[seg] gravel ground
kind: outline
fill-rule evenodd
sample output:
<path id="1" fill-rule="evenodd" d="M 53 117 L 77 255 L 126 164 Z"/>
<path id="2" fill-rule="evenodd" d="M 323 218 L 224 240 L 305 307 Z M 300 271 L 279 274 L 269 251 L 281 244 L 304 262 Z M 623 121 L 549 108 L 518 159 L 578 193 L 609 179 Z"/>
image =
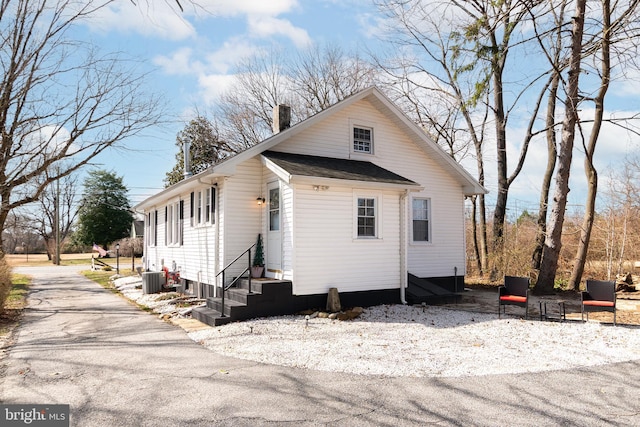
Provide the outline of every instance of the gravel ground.
<path id="1" fill-rule="evenodd" d="M 478 313 L 431 306 L 383 305 L 367 308 L 359 318 L 347 322 L 309 316 L 287 316 L 250 320 L 188 333 L 191 339 L 220 354 L 263 363 L 318 370 L 381 376 L 452 377 L 548 371 L 606 364 L 640 359 L 640 332 L 636 326 L 616 326 L 591 322 L 545 322 L 508 317 L 497 319 L 495 314 Z M 134 282 L 118 279 L 117 284 L 124 295 L 161 313 L 176 311 L 172 301 L 156 301 L 158 295 L 143 295 Z"/>

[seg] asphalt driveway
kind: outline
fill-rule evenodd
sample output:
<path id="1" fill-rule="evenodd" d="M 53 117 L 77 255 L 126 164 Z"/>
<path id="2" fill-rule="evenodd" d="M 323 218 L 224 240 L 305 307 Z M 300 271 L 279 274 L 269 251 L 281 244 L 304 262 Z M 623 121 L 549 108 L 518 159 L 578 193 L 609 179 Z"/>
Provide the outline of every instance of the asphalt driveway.
<path id="1" fill-rule="evenodd" d="M 509 376 L 504 375 L 458 378 L 388 378 L 320 372 L 267 365 L 221 356 L 190 340 L 182 330 L 146 313 L 77 273 L 77 267 L 55 267 L 15 269 L 34 278 L 28 308 L 6 357 L 0 363 L 0 402 L 5 403 L 42 404 L 70 404 L 72 426 L 224 426 L 288 425 L 303 426 L 423 426 L 427 424 L 471 426 L 518 425 L 523 426 L 568 425 L 591 426 L 614 425 L 640 425 L 640 363 L 632 362 L 585 369 Z M 496 360 L 496 363 L 514 364 L 518 360 Z"/>

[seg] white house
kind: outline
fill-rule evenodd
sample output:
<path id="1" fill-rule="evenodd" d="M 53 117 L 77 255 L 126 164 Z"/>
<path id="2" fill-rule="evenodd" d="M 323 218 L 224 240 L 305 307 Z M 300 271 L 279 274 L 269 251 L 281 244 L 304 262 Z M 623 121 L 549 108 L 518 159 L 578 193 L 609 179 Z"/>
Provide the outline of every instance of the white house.
<path id="1" fill-rule="evenodd" d="M 466 269 L 464 196 L 487 193 L 483 187 L 376 88 L 369 88 L 350 97 L 292 127 L 288 127 L 286 107 L 276 107 L 274 135 L 255 146 L 180 182 L 138 204 L 135 209 L 145 214 L 145 270 L 160 271 L 163 267 L 179 271 L 185 290 L 211 297 L 207 308 L 193 315 L 212 324 L 224 312 L 233 318 L 298 311 L 302 309 L 324 306 L 330 288 L 338 288 L 343 306 L 366 305 L 454 293 L 462 289 Z M 227 290 L 225 306 L 221 305 L 222 270 L 236 258 L 241 258 L 224 271 L 225 286 L 248 267 L 249 259 L 245 251 L 255 243 L 258 233 L 264 237 L 265 276 L 273 281 L 253 281 L 253 292 L 236 289 Z M 282 291 L 269 296 L 270 288 Z"/>

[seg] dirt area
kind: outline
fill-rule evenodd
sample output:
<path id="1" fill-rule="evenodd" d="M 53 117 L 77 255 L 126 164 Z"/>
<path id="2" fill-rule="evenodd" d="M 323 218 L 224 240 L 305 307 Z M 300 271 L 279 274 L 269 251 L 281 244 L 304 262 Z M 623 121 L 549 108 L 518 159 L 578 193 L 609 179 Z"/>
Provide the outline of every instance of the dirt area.
<path id="1" fill-rule="evenodd" d="M 461 300 L 458 304 L 450 304 L 451 307 L 465 310 L 497 313 L 497 286 L 487 285 L 469 285 Z M 619 324 L 640 325 L 640 292 L 618 292 L 616 306 L 616 322 Z M 567 319 L 576 320 L 581 320 L 580 294 L 576 292 L 563 292 L 546 298 L 565 301 Z M 533 319 L 539 318 L 540 296 L 530 295 L 529 310 L 529 316 Z M 604 312 L 593 312 L 589 314 L 589 321 L 598 321 L 610 324 L 613 320 L 612 313 Z M 506 314 L 523 315 L 525 309 L 515 306 L 506 306 Z"/>

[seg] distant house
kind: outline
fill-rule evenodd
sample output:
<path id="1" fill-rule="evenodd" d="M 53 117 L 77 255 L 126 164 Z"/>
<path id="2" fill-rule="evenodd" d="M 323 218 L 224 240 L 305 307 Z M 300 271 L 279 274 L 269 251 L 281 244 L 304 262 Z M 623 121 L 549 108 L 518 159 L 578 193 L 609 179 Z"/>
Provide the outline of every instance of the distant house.
<path id="1" fill-rule="evenodd" d="M 130 235 L 131 238 L 144 238 L 145 222 L 142 220 L 134 220 L 132 223 Z"/>
<path id="2" fill-rule="evenodd" d="M 145 212 L 145 269 L 159 272 L 164 266 L 178 269 L 186 291 L 209 297 L 208 307 L 194 312 L 194 316 L 211 324 L 219 324 L 222 312 L 227 314 L 226 320 L 297 311 L 325 305 L 328 289 L 338 288 L 343 306 L 411 301 L 451 294 L 462 290 L 466 270 L 464 197 L 487 192 L 483 187 L 376 88 L 369 88 L 289 128 L 287 107 L 280 106 L 275 109 L 274 134 L 262 142 L 194 176 L 189 177 L 138 204 L 136 210 Z M 258 234 L 264 236 L 265 274 L 273 282 L 253 281 L 254 291 L 231 289 L 225 293 L 225 306 L 221 302 L 221 271 L 255 242 Z M 225 285 L 247 268 L 248 258 L 246 254 L 224 271 Z"/>

